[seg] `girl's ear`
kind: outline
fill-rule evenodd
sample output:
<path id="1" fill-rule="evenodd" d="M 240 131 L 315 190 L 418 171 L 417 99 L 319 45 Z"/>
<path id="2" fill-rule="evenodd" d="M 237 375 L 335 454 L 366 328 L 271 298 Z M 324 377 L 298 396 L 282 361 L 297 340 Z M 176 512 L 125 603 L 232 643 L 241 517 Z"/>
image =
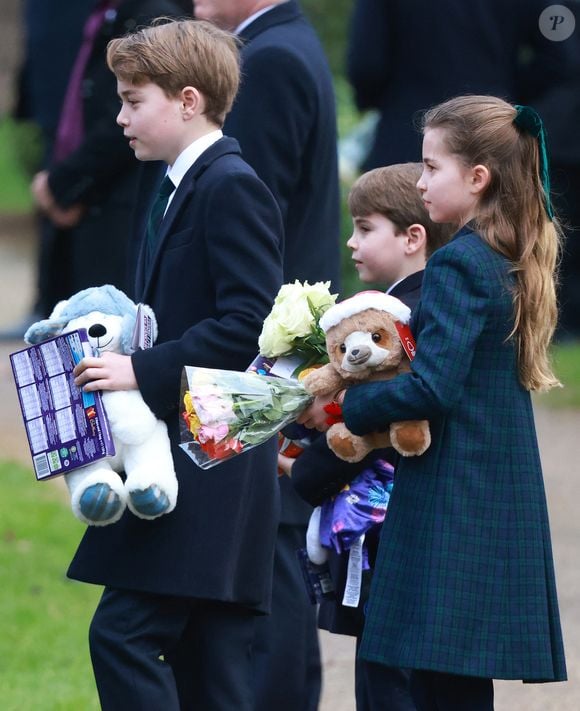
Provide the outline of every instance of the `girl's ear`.
<path id="1" fill-rule="evenodd" d="M 481 194 L 488 186 L 491 179 L 490 170 L 484 165 L 478 164 L 470 169 L 470 189 L 473 194 Z"/>

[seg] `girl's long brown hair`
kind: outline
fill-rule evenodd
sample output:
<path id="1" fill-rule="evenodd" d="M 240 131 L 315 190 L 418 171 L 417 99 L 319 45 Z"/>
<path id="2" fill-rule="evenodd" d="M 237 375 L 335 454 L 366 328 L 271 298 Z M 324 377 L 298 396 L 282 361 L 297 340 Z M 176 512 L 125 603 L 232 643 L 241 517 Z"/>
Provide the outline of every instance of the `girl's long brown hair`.
<path id="1" fill-rule="evenodd" d="M 551 368 L 548 351 L 557 321 L 555 276 L 561 237 L 557 221 L 550 221 L 546 214 L 544 190 L 540 178 L 538 140 L 515 126 L 516 108 L 499 98 L 488 96 L 460 96 L 442 103 L 425 113 L 422 129 L 442 128 L 447 149 L 469 167 L 482 164 L 490 171 L 490 182 L 481 198 L 475 223 L 479 232 L 492 248 L 510 260 L 515 277 L 513 297 L 515 321 L 511 336 L 516 339 L 520 381 L 527 390 L 546 390 L 560 385 Z"/>

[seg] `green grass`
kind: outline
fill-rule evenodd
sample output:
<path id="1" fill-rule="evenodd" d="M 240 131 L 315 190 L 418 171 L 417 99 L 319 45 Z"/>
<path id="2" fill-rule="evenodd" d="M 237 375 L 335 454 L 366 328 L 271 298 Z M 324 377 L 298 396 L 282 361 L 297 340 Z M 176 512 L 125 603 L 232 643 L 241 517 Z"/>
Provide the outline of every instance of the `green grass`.
<path id="1" fill-rule="evenodd" d="M 0 698 L 3 711 L 88 711 L 99 708 L 89 657 L 87 635 L 89 622 L 100 595 L 100 588 L 69 581 L 64 574 L 84 528 L 73 516 L 68 506 L 66 493 L 54 482 L 36 482 L 31 469 L 12 463 L 0 462 L 0 480 L 2 487 L 0 502 L 0 565 L 2 586 L 0 596 L 0 615 L 2 631 L 0 635 Z"/>
<path id="2" fill-rule="evenodd" d="M 39 162 L 40 150 L 40 141 L 38 132 L 29 124 L 18 124 L 7 118 L 3 118 L 0 122 L 0 213 L 20 214 L 29 212 L 32 207 L 32 201 L 29 186 L 31 177 Z"/>
<path id="3" fill-rule="evenodd" d="M 547 393 L 535 395 L 536 402 L 541 405 L 557 409 L 580 409 L 580 342 L 555 344 L 552 349 L 552 358 L 555 371 L 563 386 L 562 388 L 555 388 Z"/>

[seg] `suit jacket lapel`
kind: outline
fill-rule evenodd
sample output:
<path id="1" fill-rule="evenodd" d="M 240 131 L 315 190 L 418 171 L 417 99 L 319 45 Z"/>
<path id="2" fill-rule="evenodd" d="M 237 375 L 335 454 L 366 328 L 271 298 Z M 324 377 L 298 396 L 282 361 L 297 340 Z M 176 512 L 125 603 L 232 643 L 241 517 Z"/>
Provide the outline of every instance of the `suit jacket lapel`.
<path id="1" fill-rule="evenodd" d="M 175 222 L 182 210 L 184 204 L 188 203 L 195 190 L 196 182 L 209 166 L 224 155 L 235 153 L 240 154 L 239 143 L 234 139 L 225 136 L 213 144 L 202 154 L 185 174 L 178 187 L 168 208 L 160 227 L 160 232 L 155 251 L 151 258 L 150 266 L 147 273 L 146 268 L 146 244 L 144 238 L 142 242 L 138 265 L 138 291 L 141 295 L 141 301 L 145 301 L 150 290 L 153 278 L 158 267 L 163 250 L 170 236 Z"/>

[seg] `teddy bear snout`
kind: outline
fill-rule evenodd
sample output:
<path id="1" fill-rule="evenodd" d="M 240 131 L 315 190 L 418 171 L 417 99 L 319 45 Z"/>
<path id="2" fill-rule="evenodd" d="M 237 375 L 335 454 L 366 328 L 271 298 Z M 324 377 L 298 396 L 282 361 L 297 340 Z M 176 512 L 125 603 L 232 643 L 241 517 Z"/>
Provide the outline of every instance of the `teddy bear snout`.
<path id="1" fill-rule="evenodd" d="M 103 324 L 97 323 L 90 326 L 88 330 L 88 335 L 93 338 L 100 338 L 104 336 L 107 332 L 106 328 Z"/>
<path id="2" fill-rule="evenodd" d="M 366 346 L 360 346 L 353 349 L 348 353 L 347 357 L 347 361 L 352 364 L 360 364 L 364 363 L 369 359 L 371 355 L 371 351 L 370 347 Z"/>

